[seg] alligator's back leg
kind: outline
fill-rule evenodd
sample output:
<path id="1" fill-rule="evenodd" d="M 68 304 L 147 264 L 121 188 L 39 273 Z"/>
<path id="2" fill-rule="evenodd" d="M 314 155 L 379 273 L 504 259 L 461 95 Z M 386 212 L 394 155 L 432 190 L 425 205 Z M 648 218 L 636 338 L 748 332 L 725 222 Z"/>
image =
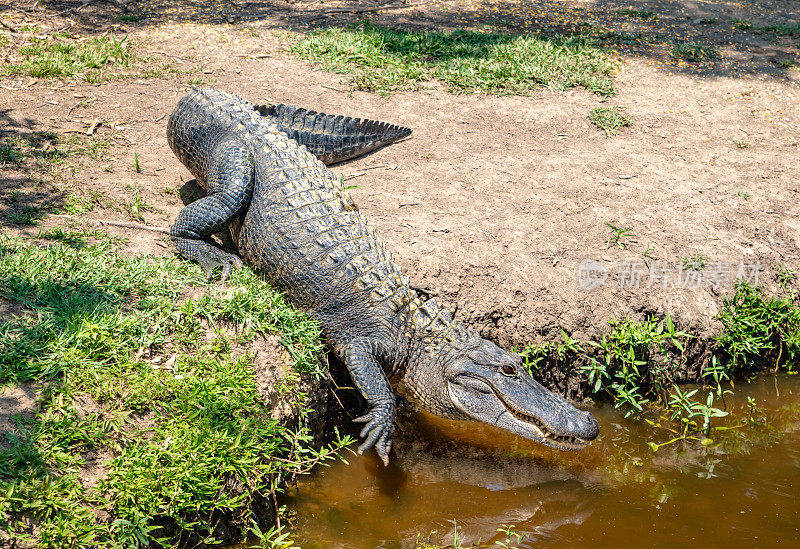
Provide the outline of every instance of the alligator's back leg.
<path id="1" fill-rule="evenodd" d="M 344 361 L 355 384 L 367 401 L 370 409 L 367 414 L 354 420 L 366 424 L 359 436 L 367 438 L 358 448 L 359 454 L 374 447 L 386 466 L 389 460 L 388 455 L 391 447 L 395 418 L 395 395 L 387 378 L 377 359 L 382 354 L 381 345 L 373 339 L 359 338 L 344 345 L 336 351 Z"/>
<path id="2" fill-rule="evenodd" d="M 209 278 L 214 267 L 219 266 L 223 267 L 222 280 L 227 277 L 232 267 L 240 267 L 242 263 L 240 258 L 221 249 L 211 241 L 210 236 L 221 230 L 249 206 L 253 191 L 254 181 L 254 165 L 252 156 L 249 151 L 237 138 L 224 139 L 214 147 L 209 155 L 206 179 L 207 196 L 189 205 L 181 211 L 170 230 L 170 234 L 180 254 L 185 258 L 197 260 Z"/>
<path id="3" fill-rule="evenodd" d="M 283 104 L 259 105 L 254 107 L 257 112 L 277 125 L 280 130 L 292 139 L 306 146 L 308 150 L 326 164 L 330 165 L 357 157 L 406 137 L 412 133 L 411 129 L 378 121 L 327 114 Z"/>

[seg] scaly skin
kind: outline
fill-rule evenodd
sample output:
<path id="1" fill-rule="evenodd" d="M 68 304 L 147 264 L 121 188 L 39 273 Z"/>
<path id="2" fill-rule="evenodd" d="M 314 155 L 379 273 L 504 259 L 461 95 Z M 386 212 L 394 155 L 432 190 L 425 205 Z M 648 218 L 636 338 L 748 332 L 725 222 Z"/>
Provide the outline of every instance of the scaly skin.
<path id="1" fill-rule="evenodd" d="M 578 410 L 534 381 L 521 365 L 518 355 L 504 351 L 455 321 L 432 300 L 422 302 L 334 174 L 270 120 L 259 115 L 248 102 L 225 92 L 195 89 L 182 99 L 169 119 L 167 133 L 171 148 L 209 194 L 183 209 L 170 233 L 180 254 L 199 261 L 209 275 L 214 266 L 223 266 L 223 277 L 241 262 L 238 257 L 216 248 L 209 236 L 229 225 L 242 259 L 289 294 L 291 300 L 320 323 L 328 342 L 347 367 L 354 382 L 369 404 L 367 413 L 355 421 L 365 422 L 359 453 L 372 447 L 387 464 L 395 421 L 395 396 L 391 381 L 429 412 L 446 418 L 481 420 L 557 448 L 578 449 L 597 436 L 598 426 L 591 414 Z"/>
<path id="2" fill-rule="evenodd" d="M 277 125 L 290 138 L 305 145 L 311 153 L 327 165 L 342 162 L 362 155 L 408 136 L 412 133 L 411 129 L 372 120 L 324 114 L 283 104 L 255 105 L 255 110 L 261 115 Z"/>

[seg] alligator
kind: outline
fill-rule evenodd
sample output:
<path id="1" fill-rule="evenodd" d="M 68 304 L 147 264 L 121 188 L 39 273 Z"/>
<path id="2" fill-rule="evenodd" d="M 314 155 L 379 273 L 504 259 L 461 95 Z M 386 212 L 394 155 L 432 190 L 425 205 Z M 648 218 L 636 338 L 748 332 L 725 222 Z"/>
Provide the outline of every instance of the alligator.
<path id="1" fill-rule="evenodd" d="M 354 421 L 364 423 L 358 453 L 372 449 L 388 465 L 396 414 L 396 391 L 429 412 L 445 418 L 484 422 L 558 449 L 579 450 L 596 437 L 600 428 L 591 413 L 578 409 L 534 380 L 515 353 L 507 352 L 457 321 L 433 299 L 421 299 L 338 179 L 307 147 L 331 161 L 359 152 L 330 145 L 346 143 L 342 130 L 350 137 L 380 128 L 371 139 L 351 138 L 366 147 L 409 132 L 390 125 L 332 124 L 327 131 L 316 131 L 329 124 L 311 121 L 310 132 L 294 131 L 277 109 L 259 108 L 233 94 L 209 89 L 194 89 L 181 99 L 167 122 L 167 137 L 172 150 L 208 193 L 182 210 L 169 231 L 180 256 L 198 261 L 210 277 L 213 267 L 222 267 L 222 278 L 244 261 L 287 294 L 292 302 L 318 322 L 333 352 L 340 358 L 367 404 L 366 413 Z M 239 254 L 224 251 L 209 237 L 228 227 Z M 299 118 L 330 118 L 324 114 L 303 112 Z"/>

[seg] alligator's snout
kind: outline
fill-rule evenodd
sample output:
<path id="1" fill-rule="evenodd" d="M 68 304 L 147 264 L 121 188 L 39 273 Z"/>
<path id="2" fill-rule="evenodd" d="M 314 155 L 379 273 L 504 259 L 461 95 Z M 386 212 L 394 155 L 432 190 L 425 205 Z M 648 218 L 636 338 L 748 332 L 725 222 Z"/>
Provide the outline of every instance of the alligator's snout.
<path id="1" fill-rule="evenodd" d="M 582 439 L 589 441 L 593 440 L 599 435 L 599 424 L 591 413 L 587 411 L 578 411 L 575 415 L 568 420 L 569 430 L 577 434 Z"/>

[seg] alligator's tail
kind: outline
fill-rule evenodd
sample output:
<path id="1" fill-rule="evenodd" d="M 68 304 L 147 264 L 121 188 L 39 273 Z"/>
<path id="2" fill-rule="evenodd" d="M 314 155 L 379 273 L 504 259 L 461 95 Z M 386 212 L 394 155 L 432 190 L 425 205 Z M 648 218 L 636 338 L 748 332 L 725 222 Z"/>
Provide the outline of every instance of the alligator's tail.
<path id="1" fill-rule="evenodd" d="M 357 157 L 406 137 L 412 133 L 411 129 L 378 121 L 327 114 L 283 104 L 255 105 L 255 110 L 262 116 L 269 119 L 292 139 L 306 146 L 309 151 L 324 163 L 330 165 Z"/>

